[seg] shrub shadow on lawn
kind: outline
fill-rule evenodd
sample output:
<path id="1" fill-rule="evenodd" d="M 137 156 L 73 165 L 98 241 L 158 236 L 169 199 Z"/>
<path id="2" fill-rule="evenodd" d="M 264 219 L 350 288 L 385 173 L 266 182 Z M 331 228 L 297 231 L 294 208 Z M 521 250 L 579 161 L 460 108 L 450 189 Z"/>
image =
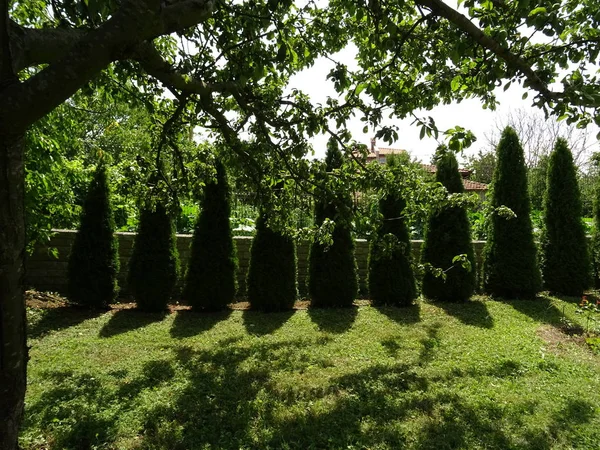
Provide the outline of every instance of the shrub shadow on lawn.
<path id="1" fill-rule="evenodd" d="M 264 335 L 272 333 L 284 325 L 292 316 L 296 312 L 293 310 L 267 313 L 259 311 L 244 310 L 242 316 L 244 325 L 248 333 L 256 335 Z"/>
<path id="2" fill-rule="evenodd" d="M 553 303 L 551 297 L 544 295 L 538 295 L 535 299 L 525 300 L 502 300 L 519 312 L 528 316 L 536 321 L 552 325 L 560 325 L 560 320 L 563 314 Z M 557 297 L 569 302 L 579 301 L 574 297 Z"/>
<path id="3" fill-rule="evenodd" d="M 318 328 L 322 331 L 334 333 L 342 333 L 348 330 L 353 325 L 358 313 L 358 308 L 355 306 L 347 308 L 309 308 L 307 312 L 312 321 L 316 324 Z"/>
<path id="4" fill-rule="evenodd" d="M 414 324 L 420 322 L 421 318 L 420 313 L 420 306 L 418 303 L 408 307 L 384 306 L 374 306 L 375 309 L 390 319 L 399 324 L 406 325 Z"/>
<path id="5" fill-rule="evenodd" d="M 159 322 L 163 320 L 167 314 L 166 312 L 149 313 L 133 309 L 126 309 L 113 312 L 112 316 L 99 332 L 99 336 L 105 338 L 135 330 L 149 325 L 155 322 Z"/>
<path id="6" fill-rule="evenodd" d="M 447 314 L 456 318 L 465 325 L 469 325 L 489 329 L 493 328 L 494 324 L 493 318 L 490 314 L 487 306 L 483 301 L 477 300 L 468 300 L 470 301 L 460 303 L 440 302 L 435 302 L 434 304 L 444 310 Z"/>
<path id="7" fill-rule="evenodd" d="M 95 318 L 107 312 L 107 310 L 91 309 L 75 306 L 65 306 L 61 307 L 44 309 L 36 309 L 36 311 L 42 311 L 43 317 L 32 323 L 28 327 L 28 337 L 35 338 L 41 337 L 50 332 L 59 330 L 75 326 L 87 320 Z"/>
<path id="8" fill-rule="evenodd" d="M 170 332 L 171 336 L 177 339 L 191 337 L 210 330 L 218 323 L 228 319 L 232 312 L 229 308 L 228 310 L 209 312 L 186 310 L 178 311 L 173 322 Z"/>

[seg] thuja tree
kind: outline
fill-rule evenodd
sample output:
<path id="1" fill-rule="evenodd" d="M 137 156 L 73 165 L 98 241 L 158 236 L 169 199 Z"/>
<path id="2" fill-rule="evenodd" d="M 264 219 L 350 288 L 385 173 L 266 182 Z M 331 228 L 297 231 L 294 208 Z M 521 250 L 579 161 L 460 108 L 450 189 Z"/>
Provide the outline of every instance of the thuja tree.
<path id="1" fill-rule="evenodd" d="M 291 237 L 269 227 L 266 214 L 262 212 L 258 219 L 256 226 L 256 233 L 253 239 L 247 281 L 247 295 L 252 309 L 268 311 L 278 311 L 292 309 L 297 296 L 296 250 L 294 241 Z"/>
<path id="2" fill-rule="evenodd" d="M 444 270 L 444 275 L 437 275 L 429 269 L 424 275 L 422 287 L 423 294 L 429 298 L 442 301 L 459 302 L 468 300 L 475 290 L 475 263 L 469 222 L 465 205 L 447 203 L 432 211 L 427 223 L 422 253 L 422 262 Z M 436 181 L 442 184 L 449 194 L 460 194 L 464 192 L 462 178 L 458 169 L 458 164 L 454 154 L 446 149 L 441 149 L 437 161 Z M 454 261 L 458 255 L 464 255 L 467 257 Z"/>
<path id="3" fill-rule="evenodd" d="M 596 288 L 600 287 L 600 175 L 598 171 L 600 168 L 600 153 L 594 153 L 591 159 L 594 164 L 595 174 L 593 210 L 594 212 L 594 229 L 592 238 L 591 257 L 593 272 L 593 283 Z"/>
<path id="4" fill-rule="evenodd" d="M 346 307 L 351 306 L 358 292 L 358 285 L 357 270 L 354 255 L 354 243 L 348 221 L 351 199 L 344 191 L 334 195 L 328 192 L 315 201 L 315 224 L 320 227 L 328 219 L 335 222 L 331 236 L 332 241 L 327 243 L 316 241 L 312 243 L 309 254 L 308 289 L 311 300 L 311 305 L 317 307 Z M 326 157 L 326 171 L 331 172 L 341 167 L 343 157 L 337 146 L 329 145 Z"/>
<path id="5" fill-rule="evenodd" d="M 412 304 L 417 294 L 415 279 L 411 264 L 411 247 L 409 233 L 403 215 L 407 203 L 399 192 L 390 192 L 382 197 L 379 202 L 379 210 L 381 219 L 370 247 L 368 267 L 368 282 L 370 297 L 373 303 L 379 305 L 384 304 L 400 306 L 408 306 Z M 397 169 L 396 159 L 388 157 L 387 164 L 391 171 Z"/>
<path id="6" fill-rule="evenodd" d="M 165 207 L 160 203 L 151 208 L 146 208 L 141 211 L 138 230 L 129 266 L 128 283 L 130 289 L 135 298 L 139 309 L 151 312 L 162 311 L 166 309 L 177 281 L 179 270 L 179 262 L 174 225 Z"/>
<path id="7" fill-rule="evenodd" d="M 80 226 L 70 254 L 68 267 L 69 299 L 82 305 L 99 308 L 105 308 L 117 296 L 117 276 L 119 271 L 118 242 L 114 235 L 115 227 L 105 166 L 101 164 L 97 168 L 92 181 L 89 185 L 82 212 Z"/>
<path id="8" fill-rule="evenodd" d="M 195 226 L 183 295 L 183 299 L 195 309 L 218 310 L 224 308 L 233 301 L 236 291 L 236 272 L 237 264 L 236 249 L 233 242 L 230 220 L 229 188 L 225 168 L 221 162 L 216 160 L 216 176 L 206 184 L 199 217 Z"/>
<path id="9" fill-rule="evenodd" d="M 547 189 L 544 199 L 543 230 L 541 242 L 541 265 L 544 287 L 553 292 L 567 295 L 580 296 L 589 285 L 590 272 L 587 242 L 584 228 L 581 219 L 581 203 L 576 170 L 571 152 L 565 139 L 559 138 L 556 142 L 554 149 L 550 156 L 547 181 Z"/>
<path id="10" fill-rule="evenodd" d="M 493 176 L 491 198 L 490 202 L 492 210 L 488 239 L 484 251 L 483 283 L 485 291 L 492 295 L 510 298 L 533 298 L 541 287 L 541 278 L 538 265 L 536 248 L 533 238 L 524 154 L 516 132 L 512 128 L 508 127 L 503 130 L 497 149 L 497 165 Z M 507 206 L 514 214 L 502 209 Z"/>

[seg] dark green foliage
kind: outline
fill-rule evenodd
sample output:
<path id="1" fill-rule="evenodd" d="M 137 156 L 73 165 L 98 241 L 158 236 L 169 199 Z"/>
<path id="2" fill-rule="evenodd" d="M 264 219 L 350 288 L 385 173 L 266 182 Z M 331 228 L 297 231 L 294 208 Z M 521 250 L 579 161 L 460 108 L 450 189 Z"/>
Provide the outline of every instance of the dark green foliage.
<path id="1" fill-rule="evenodd" d="M 508 127 L 503 131 L 497 150 L 497 166 L 492 180 L 491 207 L 496 208 L 503 206 L 510 208 L 517 216 L 509 218 L 495 210 L 491 217 L 488 238 L 484 251 L 483 285 L 485 291 L 491 295 L 509 298 L 534 298 L 541 286 L 541 278 L 537 262 L 536 248 L 533 238 L 524 154 L 516 133 L 512 128 Z"/>
<path id="2" fill-rule="evenodd" d="M 474 291 L 476 279 L 475 274 L 475 262 L 473 248 L 471 241 L 470 226 L 465 206 L 459 206 L 447 205 L 433 211 L 427 224 L 422 254 L 422 262 L 430 264 L 434 267 L 445 270 L 445 279 L 440 276 L 436 276 L 430 271 L 426 272 L 423 279 L 422 292 L 426 297 L 441 301 L 459 302 L 466 301 L 470 298 Z M 436 180 L 444 186 L 450 194 L 464 192 L 464 188 L 456 159 L 452 152 L 445 152 L 438 158 L 437 165 Z M 453 257 L 465 253 L 470 268 L 465 267 L 459 262 L 453 263 Z"/>
<path id="3" fill-rule="evenodd" d="M 308 277 L 308 289 L 311 300 L 311 305 L 317 307 L 347 307 L 351 306 L 358 292 L 358 282 L 356 262 L 354 256 L 354 243 L 348 221 L 351 199 L 347 194 L 341 192 L 336 195 L 325 195 L 315 202 L 315 224 L 321 226 L 327 218 L 332 220 L 336 223 L 332 233 L 332 242 L 329 246 L 315 241 L 310 247 Z M 328 172 L 340 167 L 342 163 L 342 155 L 338 148 L 330 146 L 327 151 L 326 168 Z"/>
<path id="4" fill-rule="evenodd" d="M 370 296 L 373 304 L 382 305 L 410 306 L 413 302 L 417 295 L 415 278 L 411 265 L 411 245 L 408 230 L 402 215 L 404 209 L 406 205 L 404 198 L 397 194 L 388 194 L 379 201 L 379 210 L 383 217 L 383 221 L 377 230 L 376 235 L 370 246 L 368 280 Z"/>
<path id="5" fill-rule="evenodd" d="M 221 162 L 216 161 L 216 179 L 206 184 L 200 213 L 195 227 L 183 296 L 183 300 L 195 309 L 216 310 L 225 309 L 234 299 L 236 291 L 236 276 L 237 264 L 236 249 L 233 242 L 230 221 L 229 187 L 225 168 Z"/>
<path id="6" fill-rule="evenodd" d="M 595 182 L 594 191 L 595 196 L 594 201 L 594 230 L 592 239 L 591 256 L 593 268 L 594 284 L 596 288 L 600 288 L 600 178 L 597 173 Z"/>
<path id="7" fill-rule="evenodd" d="M 256 226 L 256 234 L 252 242 L 251 254 L 247 280 L 248 298 L 252 309 L 268 311 L 279 311 L 292 309 L 294 305 L 297 295 L 296 268 L 296 251 L 293 239 L 269 228 L 266 223 L 265 215 L 261 213 Z"/>
<path id="8" fill-rule="evenodd" d="M 128 281 L 130 289 L 135 298 L 139 309 L 152 312 L 165 310 L 177 281 L 179 269 L 179 260 L 173 223 L 164 206 L 159 204 L 153 209 L 142 209 L 140 216 L 139 229 L 136 237 L 129 267 Z"/>
<path id="9" fill-rule="evenodd" d="M 118 242 L 114 235 L 115 228 L 113 215 L 110 202 L 110 195 L 107 180 L 106 168 L 101 164 L 97 169 L 93 179 L 88 189 L 87 196 L 84 203 L 80 226 L 71 251 L 68 268 L 69 292 L 69 298 L 74 302 L 91 307 L 104 308 L 115 299 L 118 291 L 117 284 L 117 276 L 119 271 Z"/>
<path id="10" fill-rule="evenodd" d="M 541 267 L 545 288 L 553 292 L 567 295 L 580 296 L 589 285 L 589 261 L 587 243 L 584 229 L 581 219 L 581 202 L 577 179 L 576 168 L 566 140 L 559 138 L 556 143 L 549 162 L 546 194 L 544 200 L 543 232 L 541 242 Z"/>

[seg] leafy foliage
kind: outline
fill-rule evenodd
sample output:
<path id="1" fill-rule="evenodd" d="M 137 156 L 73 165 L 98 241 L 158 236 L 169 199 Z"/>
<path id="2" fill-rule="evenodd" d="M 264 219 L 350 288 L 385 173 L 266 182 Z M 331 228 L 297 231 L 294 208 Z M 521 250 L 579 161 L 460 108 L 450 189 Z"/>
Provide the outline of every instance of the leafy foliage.
<path id="1" fill-rule="evenodd" d="M 105 165 L 99 165 L 89 186 L 83 209 L 79 230 L 74 242 L 69 259 L 68 272 L 70 300 L 83 305 L 100 308 L 107 307 L 115 298 L 118 292 L 117 277 L 119 270 L 118 242 L 114 235 L 115 227 L 106 170 Z"/>
<path id="2" fill-rule="evenodd" d="M 484 290 L 492 295 L 510 298 L 532 298 L 541 288 L 541 278 L 538 266 L 530 214 L 530 206 L 527 188 L 527 181 L 523 150 L 515 131 L 508 126 L 503 132 L 497 148 L 497 165 L 492 181 L 491 204 L 492 212 L 488 234 L 488 238 L 484 251 L 483 282 Z M 502 214 L 500 207 L 509 207 L 514 214 L 510 215 Z"/>
<path id="3" fill-rule="evenodd" d="M 590 279 L 590 271 L 587 240 L 581 218 L 581 203 L 576 170 L 571 153 L 566 140 L 559 138 L 551 155 L 548 168 L 547 189 L 544 201 L 544 210 L 543 231 L 541 243 L 541 264 L 544 286 L 550 291 L 566 295 L 580 296 L 589 285 Z"/>
<path id="4" fill-rule="evenodd" d="M 233 301 L 236 290 L 236 271 L 237 263 L 236 250 L 233 243 L 230 223 L 229 188 L 225 168 L 221 162 L 217 160 L 215 165 L 216 173 L 215 178 L 206 183 L 201 210 L 194 231 L 183 296 L 184 301 L 191 305 L 195 309 L 219 310 L 224 308 Z"/>
<path id="5" fill-rule="evenodd" d="M 423 280 L 422 291 L 425 296 L 435 300 L 455 302 L 467 301 L 474 292 L 476 280 L 475 271 L 475 262 L 469 221 L 465 207 L 460 205 L 447 205 L 433 211 L 428 222 L 422 252 L 422 262 L 445 271 L 441 276 L 436 276 L 430 271 L 426 271 Z M 464 189 L 456 158 L 452 152 L 442 149 L 437 160 L 436 180 L 444 186 L 450 195 L 463 193 Z M 460 262 L 454 260 L 459 255 L 465 255 L 466 259 Z"/>
<path id="6" fill-rule="evenodd" d="M 136 300 L 139 309 L 152 312 L 165 310 L 170 299 L 177 281 L 179 272 L 179 260 L 174 229 L 172 221 L 163 205 L 157 204 L 154 209 L 147 208 L 143 209 L 140 215 L 139 227 L 129 265 L 128 280 L 129 287 Z"/>

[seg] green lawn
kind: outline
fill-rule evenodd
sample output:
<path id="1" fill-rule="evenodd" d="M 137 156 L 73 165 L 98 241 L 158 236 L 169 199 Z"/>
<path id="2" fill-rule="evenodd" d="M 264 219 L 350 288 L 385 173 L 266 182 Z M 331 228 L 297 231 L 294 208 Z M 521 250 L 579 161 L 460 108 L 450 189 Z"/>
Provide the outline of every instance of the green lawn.
<path id="1" fill-rule="evenodd" d="M 31 354 L 25 422 L 21 442 L 25 449 L 105 449 L 322 449 L 445 449 L 509 449 L 600 448 L 600 359 L 580 343 L 556 330 L 564 307 L 567 314 L 573 316 L 574 304 L 546 297 L 533 301 L 498 302 L 483 299 L 463 305 L 440 306 L 424 303 L 409 309 L 361 307 L 347 310 L 307 310 L 269 315 L 240 310 L 219 314 L 197 314 L 187 311 L 164 315 L 144 314 L 131 310 L 95 314 L 71 308 L 29 309 Z"/>

